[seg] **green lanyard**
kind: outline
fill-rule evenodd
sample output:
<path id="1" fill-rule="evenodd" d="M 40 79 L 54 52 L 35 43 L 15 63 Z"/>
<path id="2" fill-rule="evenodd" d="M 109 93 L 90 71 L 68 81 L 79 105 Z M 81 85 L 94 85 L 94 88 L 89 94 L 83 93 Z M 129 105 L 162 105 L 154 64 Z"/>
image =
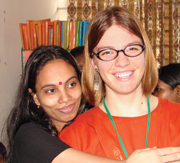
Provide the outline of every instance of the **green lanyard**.
<path id="1" fill-rule="evenodd" d="M 121 138 L 117 130 L 116 126 L 112 117 L 105 103 L 105 98 L 104 96 L 103 103 L 103 104 L 110 119 L 112 124 L 113 124 L 114 127 L 117 133 L 119 140 L 119 141 L 121 145 L 123 150 L 126 157 L 127 159 L 129 157 L 125 147 Z M 145 148 L 147 148 L 148 136 L 149 132 L 150 120 L 151 113 L 150 108 L 149 97 L 147 97 L 148 109 L 148 117 L 147 128 L 146 137 Z"/>

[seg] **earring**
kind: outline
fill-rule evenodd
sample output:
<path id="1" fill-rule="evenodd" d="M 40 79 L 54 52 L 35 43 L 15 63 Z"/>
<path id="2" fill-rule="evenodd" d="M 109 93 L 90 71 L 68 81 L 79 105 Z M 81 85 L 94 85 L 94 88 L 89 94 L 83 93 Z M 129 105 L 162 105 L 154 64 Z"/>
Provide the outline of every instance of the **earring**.
<path id="1" fill-rule="evenodd" d="M 37 105 L 38 110 L 40 107 L 40 105 Z"/>
<path id="2" fill-rule="evenodd" d="M 95 72 L 94 83 L 94 90 L 97 91 L 98 91 L 99 87 L 99 75 L 98 70 L 99 69 L 95 68 Z"/>

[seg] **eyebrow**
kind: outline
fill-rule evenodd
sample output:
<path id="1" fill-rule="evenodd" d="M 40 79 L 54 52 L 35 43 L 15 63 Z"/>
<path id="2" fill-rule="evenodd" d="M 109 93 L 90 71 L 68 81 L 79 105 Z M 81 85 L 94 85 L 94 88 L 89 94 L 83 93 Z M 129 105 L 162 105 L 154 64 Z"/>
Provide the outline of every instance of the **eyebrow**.
<path id="1" fill-rule="evenodd" d="M 138 40 L 140 41 L 133 41 L 125 45 L 124 48 L 131 45 L 138 44 L 143 44 L 142 41 Z M 106 46 L 107 45 L 98 47 L 97 51 L 98 50 L 99 51 L 103 49 L 109 49 L 107 48 L 113 49 L 115 47 L 111 47 L 114 45 L 110 45 Z"/>
<path id="2" fill-rule="evenodd" d="M 48 87 L 55 86 L 57 85 L 55 84 L 46 84 L 42 86 L 41 89 Z M 75 78 L 77 79 L 77 76 L 73 76 L 71 77 L 66 81 L 64 82 L 66 83 L 72 79 Z"/>
<path id="3" fill-rule="evenodd" d="M 65 83 L 66 83 L 72 79 L 75 78 L 77 79 L 77 76 L 73 76 L 69 78 Z"/>

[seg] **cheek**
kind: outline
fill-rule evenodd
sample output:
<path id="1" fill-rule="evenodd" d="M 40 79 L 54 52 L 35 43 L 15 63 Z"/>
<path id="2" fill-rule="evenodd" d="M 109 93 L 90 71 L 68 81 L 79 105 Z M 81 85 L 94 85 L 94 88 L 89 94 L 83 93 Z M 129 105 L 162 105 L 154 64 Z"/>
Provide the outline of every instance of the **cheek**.
<path id="1" fill-rule="evenodd" d="M 168 90 L 162 90 L 158 93 L 158 97 L 165 98 L 170 98 L 171 95 L 170 90 L 166 89 Z"/>
<path id="2" fill-rule="evenodd" d="M 77 100 L 81 99 L 82 92 L 80 84 L 79 84 L 75 87 L 77 88 L 75 88 L 68 90 L 69 95 L 75 100 Z"/>
<path id="3" fill-rule="evenodd" d="M 143 77 L 146 69 L 146 65 L 144 55 L 140 56 L 136 58 L 137 57 L 131 59 L 134 59 L 134 63 L 133 61 L 134 67 L 138 68 L 137 69 L 139 74 L 139 80 L 142 80 Z"/>
<path id="4" fill-rule="evenodd" d="M 104 74 L 111 71 L 113 68 L 114 63 L 113 65 L 113 63 L 109 61 L 110 62 L 105 62 L 104 60 L 104 63 L 101 63 L 97 65 L 98 71 L 100 75 L 101 77 L 102 75 L 102 79 L 104 75 L 102 74 Z"/>
<path id="5" fill-rule="evenodd" d="M 76 115 L 78 111 L 80 106 L 82 94 L 81 89 L 77 90 L 76 92 L 72 92 L 71 94 L 72 98 L 72 101 L 76 102 L 75 103 L 75 110 L 74 110 L 76 113 Z"/>
<path id="6" fill-rule="evenodd" d="M 81 87 L 80 89 L 76 91 L 75 96 L 76 94 L 75 98 L 78 100 L 81 100 L 81 96 L 82 94 Z"/>
<path id="7" fill-rule="evenodd" d="M 167 97 L 167 93 L 163 91 L 160 92 L 156 95 L 161 98 L 166 98 Z"/>
<path id="8" fill-rule="evenodd" d="M 177 101 L 176 97 L 176 93 L 172 90 L 171 91 L 170 89 L 169 94 L 167 94 L 167 98 L 171 101 L 177 102 L 176 99 Z"/>
<path id="9" fill-rule="evenodd" d="M 45 96 L 40 99 L 39 100 L 41 106 L 44 107 L 50 107 L 54 106 L 57 102 L 58 101 L 58 97 L 54 96 L 48 97 Z"/>
<path id="10" fill-rule="evenodd" d="M 136 58 L 136 56 L 134 59 L 137 60 L 133 63 L 137 63 L 136 66 L 140 68 L 140 70 L 141 68 L 144 73 L 146 65 L 145 56 L 144 55 L 140 55 L 140 56 Z M 132 58 L 132 59 L 133 59 L 133 58 Z"/>

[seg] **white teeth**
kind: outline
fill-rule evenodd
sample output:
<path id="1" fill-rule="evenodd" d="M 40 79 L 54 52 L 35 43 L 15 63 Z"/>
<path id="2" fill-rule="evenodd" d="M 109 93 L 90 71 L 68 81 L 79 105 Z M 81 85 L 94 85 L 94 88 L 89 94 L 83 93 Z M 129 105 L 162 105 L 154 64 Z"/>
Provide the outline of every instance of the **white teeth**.
<path id="1" fill-rule="evenodd" d="M 119 78 L 125 78 L 129 77 L 132 73 L 133 72 L 127 72 L 129 73 L 125 72 L 127 73 L 115 74 L 115 76 L 117 76 Z"/>

